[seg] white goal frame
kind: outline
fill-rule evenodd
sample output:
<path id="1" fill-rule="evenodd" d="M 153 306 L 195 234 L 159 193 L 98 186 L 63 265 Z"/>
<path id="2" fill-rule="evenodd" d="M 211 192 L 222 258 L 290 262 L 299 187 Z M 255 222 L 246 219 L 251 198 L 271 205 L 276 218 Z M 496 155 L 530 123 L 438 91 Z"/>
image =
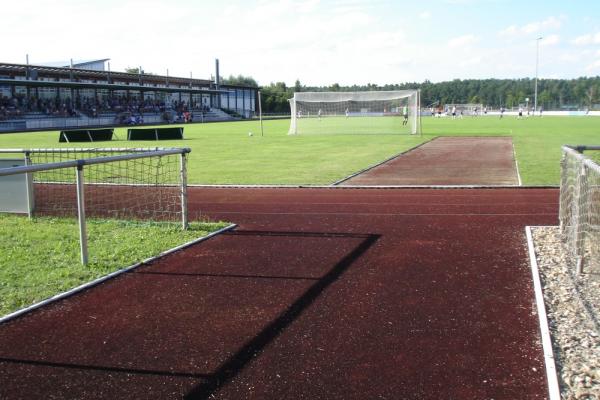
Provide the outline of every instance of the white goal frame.
<path id="1" fill-rule="evenodd" d="M 288 100 L 290 104 L 291 116 L 290 126 L 288 134 L 291 135 L 299 134 L 298 127 L 298 119 L 305 118 L 321 118 L 320 109 L 318 116 L 316 112 L 306 115 L 302 113 L 302 108 L 298 106 L 304 103 L 332 103 L 349 104 L 353 102 L 388 101 L 402 100 L 406 99 L 407 103 L 410 129 L 410 134 L 417 134 L 421 133 L 420 115 L 420 90 L 398 90 L 396 91 L 373 91 L 351 92 L 295 92 L 294 97 Z M 399 109 L 395 113 L 383 111 L 384 112 L 351 113 L 360 116 L 381 116 L 391 114 L 396 114 L 401 116 Z M 346 117 L 348 117 L 348 108 L 343 106 L 346 110 Z M 338 116 L 343 115 L 343 110 L 342 112 L 335 115 Z M 324 118 L 330 115 L 323 115 Z"/>

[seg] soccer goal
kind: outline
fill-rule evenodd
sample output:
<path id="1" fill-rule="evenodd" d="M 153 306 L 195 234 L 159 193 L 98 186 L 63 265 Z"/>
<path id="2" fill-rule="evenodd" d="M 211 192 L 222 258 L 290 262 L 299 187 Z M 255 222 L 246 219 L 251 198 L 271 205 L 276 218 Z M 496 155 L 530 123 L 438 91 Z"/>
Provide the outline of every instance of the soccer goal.
<path id="1" fill-rule="evenodd" d="M 0 149 L 2 156 L 21 152 L 25 165 L 0 169 L 0 178 L 19 175 L 27 177 L 22 182 L 26 189 L 24 203 L 30 216 L 48 216 L 77 217 L 80 231 L 82 263 L 87 264 L 86 218 L 112 218 L 132 220 L 180 221 L 185 230 L 188 224 L 186 156 L 190 149 L 182 148 L 129 149 L 125 148 L 63 148 L 59 149 Z"/>
<path id="2" fill-rule="evenodd" d="M 600 154 L 600 146 L 563 146 L 561 164 L 560 209 L 559 214 L 561 235 L 566 248 L 576 267 L 577 274 L 585 270 L 596 273 L 600 272 L 600 165 L 591 158 L 586 156 L 584 152 Z"/>
<path id="3" fill-rule="evenodd" d="M 420 90 L 401 90 L 399 91 L 341 92 L 296 92 L 293 98 L 289 100 L 291 111 L 290 135 L 300 134 L 420 134 Z"/>

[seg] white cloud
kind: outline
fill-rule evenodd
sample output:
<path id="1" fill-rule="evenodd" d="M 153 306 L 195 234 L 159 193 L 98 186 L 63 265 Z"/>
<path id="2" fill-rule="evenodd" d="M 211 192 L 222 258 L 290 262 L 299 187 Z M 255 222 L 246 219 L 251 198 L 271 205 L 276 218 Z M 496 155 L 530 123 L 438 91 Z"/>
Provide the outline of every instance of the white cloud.
<path id="1" fill-rule="evenodd" d="M 420 13 L 419 16 L 420 19 L 429 19 L 431 17 L 431 13 L 428 11 L 424 11 Z"/>
<path id="2" fill-rule="evenodd" d="M 461 67 L 466 67 L 471 66 L 478 65 L 482 63 L 482 61 L 481 57 L 473 57 L 471 58 L 465 59 L 459 62 L 458 65 Z"/>
<path id="3" fill-rule="evenodd" d="M 587 66 L 586 69 L 589 72 L 596 71 L 600 71 L 600 59 L 597 60 Z"/>
<path id="4" fill-rule="evenodd" d="M 478 41 L 476 37 L 471 34 L 467 34 L 469 35 L 465 35 L 453 38 L 448 41 L 448 46 L 454 48 L 461 47 L 465 47 L 475 43 Z"/>
<path id="5" fill-rule="evenodd" d="M 553 30 L 557 30 L 561 28 L 562 24 L 563 17 L 558 18 L 554 16 L 551 16 L 541 21 L 534 21 L 521 26 L 512 25 L 500 31 L 499 34 L 501 36 L 514 36 L 522 34 L 527 34 L 540 33 L 544 31 Z"/>
<path id="6" fill-rule="evenodd" d="M 555 45 L 560 43 L 560 39 L 559 35 L 555 34 L 552 34 L 547 36 L 542 39 L 540 44 L 544 46 L 550 46 Z"/>
<path id="7" fill-rule="evenodd" d="M 600 44 L 600 32 L 598 32 L 594 34 L 591 33 L 579 36 L 575 38 L 572 42 L 575 45 L 582 46 L 596 44 Z"/>
<path id="8" fill-rule="evenodd" d="M 499 32 L 499 35 L 504 36 L 512 36 L 517 34 L 519 30 L 517 26 L 513 25 L 510 26 L 504 29 Z"/>

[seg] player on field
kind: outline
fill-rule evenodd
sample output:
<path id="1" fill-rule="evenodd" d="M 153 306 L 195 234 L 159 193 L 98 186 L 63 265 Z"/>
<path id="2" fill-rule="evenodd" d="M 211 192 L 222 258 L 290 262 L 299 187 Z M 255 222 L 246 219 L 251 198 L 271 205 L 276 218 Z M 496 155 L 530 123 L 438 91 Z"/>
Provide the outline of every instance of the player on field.
<path id="1" fill-rule="evenodd" d="M 322 112 L 322 111 L 320 108 L 318 111 L 318 119 L 321 120 Z"/>
<path id="2" fill-rule="evenodd" d="M 402 125 L 407 125 L 408 121 L 408 108 L 405 104 L 403 107 L 403 120 Z"/>
<path id="3" fill-rule="evenodd" d="M 349 116 L 349 110 L 350 109 L 346 108 L 345 113 L 345 117 L 348 118 Z"/>
<path id="4" fill-rule="evenodd" d="M 521 106 L 519 106 L 518 113 L 518 119 L 521 119 L 523 115 L 523 107 Z"/>
<path id="5" fill-rule="evenodd" d="M 452 119 L 456 119 L 456 106 L 453 106 L 452 109 L 452 113 L 451 111 L 452 117 Z"/>

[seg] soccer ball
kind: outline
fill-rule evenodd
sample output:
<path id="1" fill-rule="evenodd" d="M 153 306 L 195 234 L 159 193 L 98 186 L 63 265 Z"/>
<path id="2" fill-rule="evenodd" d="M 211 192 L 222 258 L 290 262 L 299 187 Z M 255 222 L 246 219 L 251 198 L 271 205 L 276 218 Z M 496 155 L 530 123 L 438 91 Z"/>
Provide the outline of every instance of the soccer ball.
<path id="1" fill-rule="evenodd" d="M 252 132 L 248 132 L 248 136 L 251 136 L 249 137 L 253 136 L 253 133 Z"/>

